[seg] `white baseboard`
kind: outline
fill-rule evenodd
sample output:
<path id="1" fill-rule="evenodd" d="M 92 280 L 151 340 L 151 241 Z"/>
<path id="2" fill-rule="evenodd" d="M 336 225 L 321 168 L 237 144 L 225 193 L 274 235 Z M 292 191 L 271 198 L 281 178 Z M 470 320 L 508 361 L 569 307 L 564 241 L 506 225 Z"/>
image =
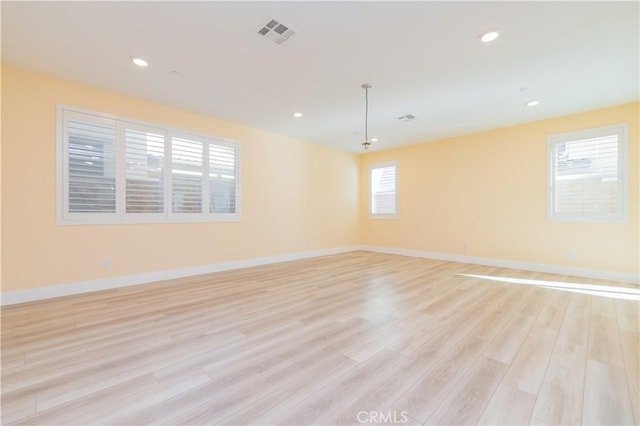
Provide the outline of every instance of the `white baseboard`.
<path id="1" fill-rule="evenodd" d="M 498 267 L 548 273 L 581 277 L 586 278 L 601 279 L 636 284 L 640 284 L 640 274 L 616 272 L 576 267 L 536 263 L 469 256 L 404 249 L 363 245 L 361 249 L 367 251 L 439 260 Z"/>
<path id="2" fill-rule="evenodd" d="M 198 266 L 118 277 L 77 282 L 59 285 L 2 293 L 0 297 L 0 306 L 10 305 L 77 294 L 99 291 L 160 281 L 231 270 L 324 256 L 360 250 L 360 246 L 351 246 L 338 248 L 301 252 L 265 257 L 249 259 Z"/>
<path id="3" fill-rule="evenodd" d="M 607 280 L 632 283 L 636 284 L 640 283 L 640 274 L 624 273 L 574 267 L 487 258 L 441 253 L 364 245 L 366 246 L 353 246 L 294 253 L 190 267 L 170 270 L 64 284 L 60 285 L 9 292 L 0 294 L 0 306 L 10 305 L 65 296 L 118 288 L 166 280 L 264 265 L 311 258 L 360 250 L 414 257 L 499 267 Z"/>

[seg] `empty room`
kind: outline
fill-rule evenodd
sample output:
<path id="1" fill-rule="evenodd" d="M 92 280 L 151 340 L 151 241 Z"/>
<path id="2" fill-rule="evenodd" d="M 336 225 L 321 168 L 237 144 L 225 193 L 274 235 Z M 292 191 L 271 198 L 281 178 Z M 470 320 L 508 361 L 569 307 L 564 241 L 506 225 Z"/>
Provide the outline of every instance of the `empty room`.
<path id="1" fill-rule="evenodd" d="M 640 2 L 108 2 L 1 2 L 1 346 L 0 421 L 9 425 L 640 425 L 640 148 Z"/>

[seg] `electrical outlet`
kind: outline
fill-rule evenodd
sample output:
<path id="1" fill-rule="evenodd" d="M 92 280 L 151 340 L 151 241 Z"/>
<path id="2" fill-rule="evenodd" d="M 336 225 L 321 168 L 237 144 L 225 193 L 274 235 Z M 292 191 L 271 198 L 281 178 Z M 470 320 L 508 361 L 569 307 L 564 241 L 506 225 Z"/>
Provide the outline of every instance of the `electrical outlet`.
<path id="1" fill-rule="evenodd" d="M 111 263 L 109 259 L 103 259 L 102 262 L 102 268 L 105 269 L 109 269 L 111 267 Z"/>

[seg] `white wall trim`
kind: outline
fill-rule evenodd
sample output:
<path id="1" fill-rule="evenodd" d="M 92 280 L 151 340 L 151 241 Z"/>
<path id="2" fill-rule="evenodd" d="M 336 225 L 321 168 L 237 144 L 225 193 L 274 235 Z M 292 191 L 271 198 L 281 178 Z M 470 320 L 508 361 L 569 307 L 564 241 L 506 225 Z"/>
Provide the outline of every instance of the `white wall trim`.
<path id="1" fill-rule="evenodd" d="M 363 245 L 361 249 L 367 251 L 430 259 L 498 267 L 548 273 L 581 277 L 585 278 L 600 279 L 631 283 L 636 284 L 640 284 L 640 274 L 616 272 L 576 267 L 509 260 L 478 257 L 443 253 L 429 252 L 415 250 Z"/>
<path id="2" fill-rule="evenodd" d="M 0 294 L 0 306 L 10 305 L 66 296 L 149 283 L 166 280 L 225 271 L 317 257 L 360 250 L 360 245 L 286 254 L 205 265 L 155 272 L 93 280 L 9 292 Z"/>
<path id="3" fill-rule="evenodd" d="M 0 294 L 0 306 L 10 305 L 85 293 L 156 282 L 166 280 L 278 263 L 362 250 L 367 251 L 438 260 L 507 268 L 574 276 L 588 278 L 611 280 L 636 284 L 640 284 L 640 274 L 624 273 L 566 266 L 469 256 L 404 249 L 363 245 L 365 246 L 352 246 L 286 254 L 190 267 L 163 271 L 71 283 L 4 293 Z"/>

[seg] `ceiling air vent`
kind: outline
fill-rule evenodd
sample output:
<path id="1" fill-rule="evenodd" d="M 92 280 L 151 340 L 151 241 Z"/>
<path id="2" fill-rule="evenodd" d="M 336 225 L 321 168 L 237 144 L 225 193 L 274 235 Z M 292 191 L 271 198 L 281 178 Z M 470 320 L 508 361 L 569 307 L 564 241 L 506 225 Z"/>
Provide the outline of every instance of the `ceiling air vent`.
<path id="1" fill-rule="evenodd" d="M 279 45 L 286 41 L 294 34 L 293 30 L 274 19 L 272 19 L 257 32 L 266 39 L 270 40 Z"/>
<path id="2" fill-rule="evenodd" d="M 399 120 L 403 122 L 413 121 L 414 120 L 418 118 L 416 116 L 412 114 L 409 114 L 404 116 L 398 117 L 398 121 Z"/>

